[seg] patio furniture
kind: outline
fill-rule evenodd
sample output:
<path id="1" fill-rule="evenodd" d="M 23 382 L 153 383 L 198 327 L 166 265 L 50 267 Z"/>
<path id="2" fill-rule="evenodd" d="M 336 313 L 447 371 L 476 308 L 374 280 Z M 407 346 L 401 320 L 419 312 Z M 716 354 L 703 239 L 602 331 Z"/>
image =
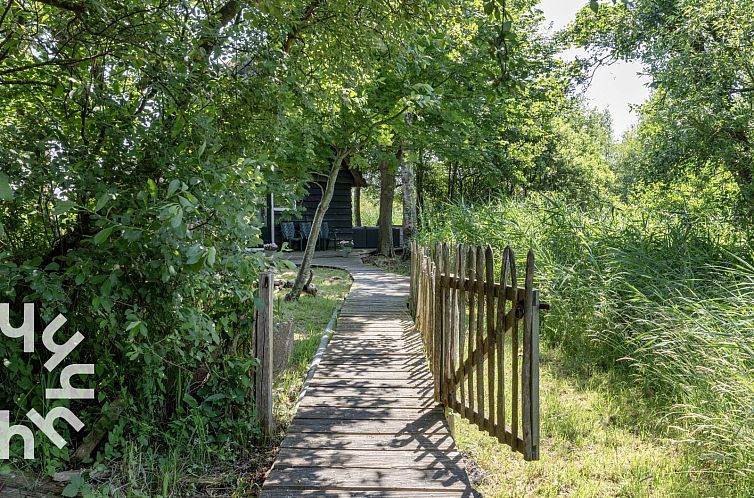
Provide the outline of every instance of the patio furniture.
<path id="1" fill-rule="evenodd" d="M 318 239 L 319 245 L 320 243 L 320 248 L 325 250 L 329 249 L 330 242 L 332 241 L 333 245 L 333 248 L 336 248 L 337 242 L 337 230 L 330 231 L 329 226 L 327 222 L 323 222 L 321 226 L 320 233 Z"/>
<path id="2" fill-rule="evenodd" d="M 296 234 L 295 224 L 292 222 L 280 222 L 282 237 L 284 242 L 288 242 L 292 249 L 294 249 L 294 243 L 298 241 L 299 250 L 303 250 L 303 238 L 301 234 Z"/>
<path id="3" fill-rule="evenodd" d="M 299 225 L 299 231 L 300 235 L 304 241 L 308 241 L 310 237 L 312 228 L 312 223 L 310 222 L 301 222 Z"/>

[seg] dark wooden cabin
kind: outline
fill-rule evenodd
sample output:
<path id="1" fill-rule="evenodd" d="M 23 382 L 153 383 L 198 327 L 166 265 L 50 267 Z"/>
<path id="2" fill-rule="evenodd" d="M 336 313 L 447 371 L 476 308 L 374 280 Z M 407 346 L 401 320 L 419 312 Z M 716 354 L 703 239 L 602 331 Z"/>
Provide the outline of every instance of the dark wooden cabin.
<path id="1" fill-rule="evenodd" d="M 353 240 L 353 220 L 352 187 L 366 187 L 366 183 L 360 172 L 349 169 L 345 164 L 338 174 L 332 199 L 328 210 L 325 215 L 324 220 L 328 225 L 330 232 L 336 234 L 336 240 Z M 323 175 L 321 179 L 309 184 L 307 195 L 296 206 L 296 211 L 291 211 L 289 207 L 276 207 L 273 196 L 268 196 L 267 203 L 266 223 L 263 237 L 264 243 L 274 242 L 281 246 L 283 239 L 280 226 L 280 221 L 293 221 L 298 229 L 299 222 L 309 222 L 313 220 L 315 211 L 321 199 L 327 180 Z"/>

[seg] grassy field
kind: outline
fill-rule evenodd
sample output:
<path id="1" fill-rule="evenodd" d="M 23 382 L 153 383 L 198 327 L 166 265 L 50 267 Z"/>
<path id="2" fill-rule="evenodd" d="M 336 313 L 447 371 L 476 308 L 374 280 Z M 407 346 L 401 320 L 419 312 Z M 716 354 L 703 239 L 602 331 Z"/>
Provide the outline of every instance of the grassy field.
<path id="1" fill-rule="evenodd" d="M 691 200 L 681 199 L 673 210 L 648 210 L 625 204 L 587 211 L 548 198 L 523 201 L 500 201 L 476 207 L 445 205 L 425 214 L 421 235 L 427 243 L 441 241 L 491 244 L 498 255 L 510 243 L 520 258 L 530 246 L 536 252 L 536 284 L 554 308 L 543 315 L 542 334 L 544 353 L 542 371 L 542 462 L 527 464 L 465 424 L 459 423 L 458 443 L 480 466 L 481 488 L 488 496 L 754 496 L 754 354 L 754 268 L 750 244 L 729 224 L 694 208 Z"/>
<path id="2" fill-rule="evenodd" d="M 584 370 L 583 364 L 576 364 L 556 349 L 544 347 L 542 351 L 541 385 L 541 461 L 525 462 L 523 458 L 464 420 L 456 417 L 455 434 L 457 445 L 469 460 L 469 472 L 476 488 L 486 497 L 564 496 L 583 497 L 745 497 L 747 491 L 721 475 L 695 470 L 694 457 L 668 437 L 660 418 L 652 406 L 648 406 L 639 390 L 627 387 L 610 372 Z"/>

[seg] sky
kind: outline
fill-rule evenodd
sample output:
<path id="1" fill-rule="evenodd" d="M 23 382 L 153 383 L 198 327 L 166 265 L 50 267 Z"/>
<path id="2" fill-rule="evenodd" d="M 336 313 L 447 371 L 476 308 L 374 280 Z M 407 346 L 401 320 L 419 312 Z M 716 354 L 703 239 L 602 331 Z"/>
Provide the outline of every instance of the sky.
<path id="1" fill-rule="evenodd" d="M 636 62 L 617 62 L 609 66 L 600 67 L 596 72 L 590 86 L 585 89 L 585 94 L 590 104 L 600 109 L 608 109 L 612 115 L 613 123 L 613 132 L 616 139 L 620 139 L 625 132 L 638 122 L 638 115 L 630 110 L 631 105 L 641 104 L 649 97 L 649 90 L 646 85 L 651 81 L 648 77 L 640 75 L 643 69 L 641 64 Z M 541 0 L 539 6 L 544 13 L 553 31 L 561 29 L 574 19 L 576 12 L 589 3 L 587 0 Z M 575 50 L 569 50 L 563 54 L 563 59 L 571 59 L 586 52 Z"/>

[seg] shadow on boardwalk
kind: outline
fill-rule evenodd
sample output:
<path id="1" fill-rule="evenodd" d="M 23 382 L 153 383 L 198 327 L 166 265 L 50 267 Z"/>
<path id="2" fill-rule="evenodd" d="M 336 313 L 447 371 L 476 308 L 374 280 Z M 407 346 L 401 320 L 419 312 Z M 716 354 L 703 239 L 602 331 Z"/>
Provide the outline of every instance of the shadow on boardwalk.
<path id="1" fill-rule="evenodd" d="M 462 458 L 456 449 L 441 407 L 433 401 L 433 383 L 423 352 L 420 339 L 407 312 L 408 278 L 393 274 L 363 264 L 358 257 L 331 257 L 317 258 L 314 264 L 344 268 L 352 274 L 354 283 L 339 316 L 337 328 L 310 383 L 260 495 L 266 498 L 305 496 L 338 497 L 456 497 L 477 496 L 469 485 Z"/>

